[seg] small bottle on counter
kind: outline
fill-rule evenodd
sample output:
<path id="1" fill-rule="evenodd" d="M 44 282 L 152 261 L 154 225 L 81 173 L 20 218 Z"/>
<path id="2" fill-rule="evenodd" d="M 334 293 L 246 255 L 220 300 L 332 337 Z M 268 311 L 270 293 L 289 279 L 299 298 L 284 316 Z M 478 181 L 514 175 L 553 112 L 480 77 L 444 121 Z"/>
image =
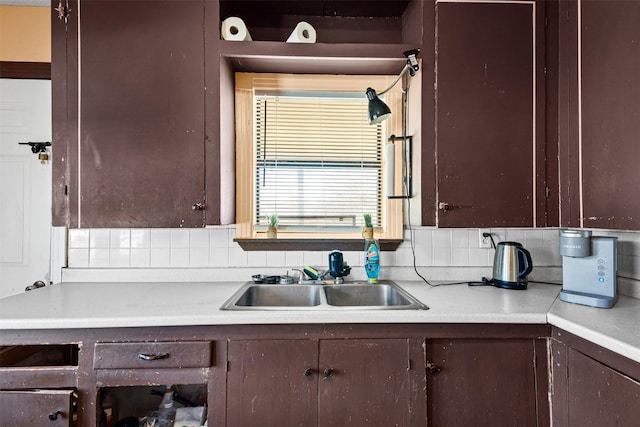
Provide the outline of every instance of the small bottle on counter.
<path id="1" fill-rule="evenodd" d="M 380 273 L 380 260 L 379 253 L 380 245 L 378 239 L 372 238 L 374 239 L 365 239 L 365 269 L 368 279 L 369 283 L 374 284 L 378 282 L 378 278 Z"/>

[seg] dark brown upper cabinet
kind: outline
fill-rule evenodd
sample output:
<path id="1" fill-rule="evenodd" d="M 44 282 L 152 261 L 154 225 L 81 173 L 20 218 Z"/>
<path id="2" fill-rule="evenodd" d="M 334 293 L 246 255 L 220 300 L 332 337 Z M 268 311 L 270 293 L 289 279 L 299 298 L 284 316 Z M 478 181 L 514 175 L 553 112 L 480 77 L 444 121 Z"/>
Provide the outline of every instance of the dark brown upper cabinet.
<path id="1" fill-rule="evenodd" d="M 65 24 L 52 9 L 53 45 L 54 144 L 62 155 L 54 163 L 54 224 L 76 227 L 202 227 L 207 222 L 214 222 L 219 201 L 206 198 L 207 185 L 217 186 L 216 176 L 206 182 L 205 161 L 206 156 L 217 157 L 214 151 L 205 152 L 205 143 L 210 136 L 206 134 L 204 9 L 202 2 L 182 1 L 155 2 L 95 0 L 82 3 L 81 9 L 72 1 L 70 15 Z"/>
<path id="2" fill-rule="evenodd" d="M 540 56 L 544 49 L 544 11 L 539 3 L 473 3 L 443 2 L 436 5 L 437 38 L 436 46 L 435 137 L 435 153 L 436 191 L 435 206 L 428 204 L 435 199 L 428 197 L 434 183 L 424 182 L 423 222 L 430 223 L 435 219 L 439 227 L 523 227 L 544 226 L 545 198 L 545 165 L 544 128 L 544 61 Z M 427 151 L 423 155 L 423 168 L 427 168 L 432 159 Z M 436 218 L 428 218 L 436 212 Z"/>
<path id="3" fill-rule="evenodd" d="M 74 227 L 193 227 L 234 221 L 234 75 L 235 71 L 350 74 L 397 74 L 404 66 L 403 51 L 421 46 L 423 1 L 415 0 L 367 2 L 355 0 L 338 1 L 270 2 L 207 0 L 196 1 L 174 0 L 164 2 L 99 0 L 83 2 L 81 9 L 76 0 L 70 0 L 67 20 L 58 18 L 58 1 L 52 1 L 52 56 L 54 143 L 57 155 L 53 162 L 53 224 Z M 227 16 L 240 16 L 248 23 L 254 42 L 233 42 L 220 40 L 220 24 Z M 284 43 L 299 20 L 311 22 L 318 30 L 318 44 Z"/>
<path id="4" fill-rule="evenodd" d="M 640 3 L 633 1 L 585 1 L 581 2 L 560 2 L 560 33 L 560 100 L 559 131 L 562 203 L 561 218 L 563 226 L 640 230 L 640 171 L 638 164 L 640 157 L 640 48 Z"/>

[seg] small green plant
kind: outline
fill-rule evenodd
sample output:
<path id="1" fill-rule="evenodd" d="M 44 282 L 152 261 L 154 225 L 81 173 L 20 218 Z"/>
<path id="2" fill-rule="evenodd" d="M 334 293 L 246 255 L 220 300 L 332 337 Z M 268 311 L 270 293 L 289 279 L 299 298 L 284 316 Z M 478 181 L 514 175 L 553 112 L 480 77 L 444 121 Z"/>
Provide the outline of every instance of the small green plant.
<path id="1" fill-rule="evenodd" d="M 368 228 L 372 228 L 371 215 L 369 214 L 365 214 L 363 215 L 364 219 L 365 227 Z"/>
<path id="2" fill-rule="evenodd" d="M 267 215 L 267 219 L 268 227 L 278 228 L 279 224 L 279 218 L 277 214 L 272 214 L 274 215 Z"/>

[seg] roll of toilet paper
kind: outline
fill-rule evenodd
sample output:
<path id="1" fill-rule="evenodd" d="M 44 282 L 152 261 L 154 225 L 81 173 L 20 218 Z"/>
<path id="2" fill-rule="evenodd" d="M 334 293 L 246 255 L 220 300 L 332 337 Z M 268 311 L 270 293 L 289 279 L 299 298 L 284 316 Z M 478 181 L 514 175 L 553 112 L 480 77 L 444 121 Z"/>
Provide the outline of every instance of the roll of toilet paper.
<path id="1" fill-rule="evenodd" d="M 304 21 L 300 21 L 296 26 L 291 34 L 287 40 L 287 42 L 294 43 L 316 43 L 316 32 L 312 25 Z"/>
<path id="2" fill-rule="evenodd" d="M 252 39 L 246 26 L 242 19 L 238 17 L 229 17 L 222 22 L 221 33 L 223 39 L 231 41 L 251 41 Z"/>

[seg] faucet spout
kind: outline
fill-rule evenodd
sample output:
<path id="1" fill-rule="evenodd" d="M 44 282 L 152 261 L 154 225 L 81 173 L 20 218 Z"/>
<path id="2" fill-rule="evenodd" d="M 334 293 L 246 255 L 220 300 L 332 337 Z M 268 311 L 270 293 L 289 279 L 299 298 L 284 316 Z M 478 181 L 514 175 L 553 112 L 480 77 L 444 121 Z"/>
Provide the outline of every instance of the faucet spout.
<path id="1" fill-rule="evenodd" d="M 305 272 L 301 269 L 294 268 L 293 271 L 295 271 L 299 272 L 298 280 L 298 284 L 303 284 L 304 281 L 307 280 L 307 276 Z"/>

